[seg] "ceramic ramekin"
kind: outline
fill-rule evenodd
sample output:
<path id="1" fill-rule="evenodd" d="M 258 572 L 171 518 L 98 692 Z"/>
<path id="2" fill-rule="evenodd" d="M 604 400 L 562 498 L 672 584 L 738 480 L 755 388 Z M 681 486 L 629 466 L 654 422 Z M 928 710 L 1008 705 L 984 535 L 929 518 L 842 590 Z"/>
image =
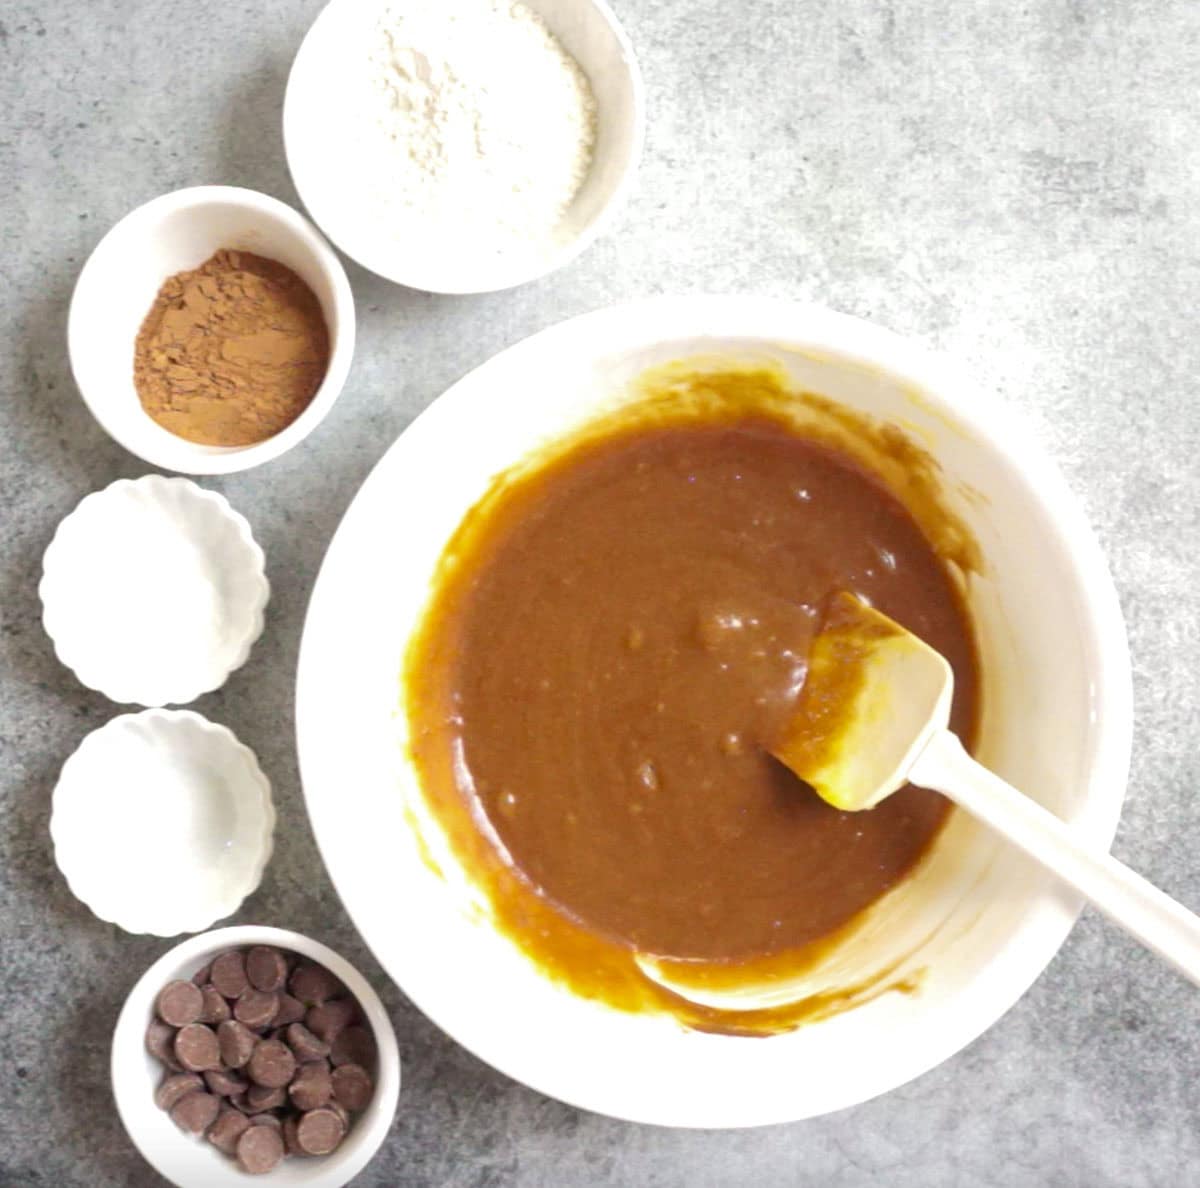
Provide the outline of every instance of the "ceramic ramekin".
<path id="1" fill-rule="evenodd" d="M 254 539 L 249 523 L 220 495 L 184 479 L 151 475 L 135 480 L 119 480 L 85 497 L 59 526 L 45 554 L 39 592 L 43 607 L 43 622 L 61 661 L 73 670 L 80 681 L 117 702 L 147 705 L 184 704 L 219 687 L 245 660 L 262 631 L 269 592 L 262 551 Z"/>
<path id="2" fill-rule="evenodd" d="M 64 765 L 53 794 L 50 827 L 56 860 L 73 893 L 101 918 L 131 932 L 166 936 L 199 931 L 232 914 L 259 884 L 273 848 L 275 816 L 270 787 L 253 753 L 228 730 L 192 711 L 153 710 L 119 716 L 86 736 Z"/>

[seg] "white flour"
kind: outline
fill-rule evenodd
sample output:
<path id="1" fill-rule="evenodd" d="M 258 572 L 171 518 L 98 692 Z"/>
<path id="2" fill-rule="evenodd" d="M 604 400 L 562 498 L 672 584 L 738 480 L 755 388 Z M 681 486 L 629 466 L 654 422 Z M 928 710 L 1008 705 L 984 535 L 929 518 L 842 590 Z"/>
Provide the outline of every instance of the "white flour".
<path id="1" fill-rule="evenodd" d="M 534 12 L 515 0 L 394 0 L 386 6 L 374 31 L 363 95 L 371 110 L 363 145 L 368 177 L 361 179 L 375 218 L 400 239 L 418 238 L 424 249 L 435 248 L 439 240 L 455 248 L 498 254 L 547 245 L 589 170 L 595 134 L 595 101 L 583 72 Z"/>

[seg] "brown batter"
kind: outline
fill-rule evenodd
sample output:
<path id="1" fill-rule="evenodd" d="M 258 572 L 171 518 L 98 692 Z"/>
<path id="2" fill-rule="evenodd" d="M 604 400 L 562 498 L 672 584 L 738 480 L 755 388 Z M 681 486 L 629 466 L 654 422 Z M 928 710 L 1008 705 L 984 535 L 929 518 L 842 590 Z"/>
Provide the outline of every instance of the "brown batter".
<path id="1" fill-rule="evenodd" d="M 456 545 L 409 665 L 413 752 L 433 804 L 457 798 L 521 877 L 585 930 L 623 946 L 664 955 L 725 961 L 798 949 L 837 930 L 901 879 L 919 859 L 942 823 L 948 803 L 933 793 L 908 787 L 868 813 L 845 814 L 828 807 L 763 751 L 803 684 L 808 647 L 832 594 L 852 590 L 924 638 L 950 660 L 957 680 L 953 727 L 970 738 L 976 707 L 976 663 L 971 628 L 947 569 L 907 511 L 879 480 L 847 454 L 801 435 L 771 415 L 750 410 L 733 417 L 631 425 L 573 448 L 509 485 Z"/>

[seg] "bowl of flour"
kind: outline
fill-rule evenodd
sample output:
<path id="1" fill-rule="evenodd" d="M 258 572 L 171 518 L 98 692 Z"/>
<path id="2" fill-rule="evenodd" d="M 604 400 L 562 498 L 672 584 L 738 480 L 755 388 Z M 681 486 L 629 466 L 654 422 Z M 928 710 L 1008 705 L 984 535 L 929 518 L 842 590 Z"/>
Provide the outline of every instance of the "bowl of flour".
<path id="1" fill-rule="evenodd" d="M 296 56 L 287 85 L 283 117 L 286 156 L 296 188 L 313 218 L 346 254 L 386 279 L 429 292 L 465 294 L 502 290 L 548 274 L 581 253 L 609 225 L 632 181 L 643 141 L 644 111 L 641 77 L 631 46 L 604 0 L 332 0 L 313 23 Z"/>

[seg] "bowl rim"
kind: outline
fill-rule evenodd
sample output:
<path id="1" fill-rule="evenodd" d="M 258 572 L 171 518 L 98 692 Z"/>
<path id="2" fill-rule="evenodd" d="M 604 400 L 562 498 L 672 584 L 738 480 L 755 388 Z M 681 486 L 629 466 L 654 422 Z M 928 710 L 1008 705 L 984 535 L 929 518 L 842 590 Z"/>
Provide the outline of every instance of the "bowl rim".
<path id="1" fill-rule="evenodd" d="M 612 33 L 620 52 L 620 60 L 628 79 L 631 98 L 630 149 L 628 159 L 610 195 L 589 222 L 578 233 L 539 259 L 535 266 L 514 270 L 499 281 L 481 286 L 449 283 L 417 268 L 409 273 L 384 268 L 343 245 L 334 229 L 339 220 L 328 220 L 328 209 L 315 210 L 296 167 L 297 145 L 304 132 L 298 128 L 295 114 L 296 98 L 304 79 L 297 81 L 306 58 L 323 33 L 320 26 L 335 9 L 352 7 L 361 0 L 328 0 L 307 30 L 294 57 L 287 80 L 281 117 L 285 155 L 289 176 L 308 214 L 340 251 L 368 271 L 390 282 L 422 292 L 450 296 L 480 295 L 508 290 L 543 278 L 568 265 L 607 232 L 623 208 L 632 191 L 644 149 L 646 130 L 645 82 L 633 45 L 607 0 L 573 0 L 596 11 Z"/>
<path id="2" fill-rule="evenodd" d="M 49 828 L 55 862 L 73 895 L 99 919 L 114 925 L 133 935 L 173 936 L 204 931 L 217 921 L 234 913 L 259 886 L 274 851 L 274 833 L 277 821 L 271 786 L 253 750 L 238 738 L 231 729 L 192 710 L 153 707 L 117 715 L 87 734 L 64 763 L 51 795 L 51 812 Z M 255 795 L 255 807 L 261 815 L 256 852 L 239 887 L 224 901 L 213 900 L 203 913 L 181 920 L 173 932 L 159 934 L 125 913 L 104 914 L 93 905 L 90 887 L 80 882 L 80 873 L 62 860 L 67 827 L 64 789 L 86 769 L 98 736 L 105 732 L 114 733 L 136 727 L 171 732 L 181 729 L 196 730 L 210 739 L 213 745 L 228 749 L 242 761 L 247 775 L 246 789 Z"/>
<path id="3" fill-rule="evenodd" d="M 156 708 L 168 705 L 184 705 L 222 687 L 231 675 L 245 664 L 262 633 L 271 590 L 266 573 L 265 555 L 246 517 L 236 510 L 222 493 L 205 488 L 185 477 L 148 474 L 135 479 L 121 478 L 87 495 L 60 521 L 42 557 L 42 573 L 37 590 L 42 609 L 41 621 L 59 662 L 71 671 L 81 684 L 100 693 L 116 704 Z M 134 694 L 146 692 L 130 688 L 120 674 L 100 676 L 93 663 L 54 627 L 63 624 L 62 600 L 53 593 L 64 579 L 61 550 L 66 548 L 64 528 L 87 504 L 93 509 L 113 494 L 140 487 L 154 492 L 170 487 L 185 494 L 188 499 L 213 506 L 233 534 L 255 576 L 254 600 L 239 610 L 246 618 L 246 631 L 218 678 L 180 688 L 181 696 L 151 701 Z"/>
<path id="4" fill-rule="evenodd" d="M 402 1062 L 394 1029 L 379 995 L 357 968 L 333 949 L 299 932 L 272 926 L 246 924 L 223 927 L 193 936 L 162 953 L 139 977 L 127 995 L 114 1025 L 109 1062 L 111 1090 L 123 1127 L 140 1154 L 159 1173 L 182 1188 L 199 1188 L 212 1182 L 210 1178 L 188 1184 L 173 1180 L 157 1159 L 152 1146 L 144 1143 L 139 1117 L 146 1108 L 158 1112 L 153 1099 L 153 1081 L 136 1088 L 131 1070 L 144 1056 L 144 1038 L 156 994 L 183 965 L 228 948 L 263 944 L 294 951 L 323 965 L 337 976 L 358 1001 L 375 1035 L 378 1056 L 375 1092 L 368 1115 L 359 1115 L 350 1134 L 359 1136 L 358 1143 L 341 1145 L 332 1155 L 323 1157 L 316 1175 L 304 1182 L 311 1188 L 330 1188 L 347 1183 L 374 1157 L 389 1133 L 397 1107 L 402 1078 Z M 244 1175 L 230 1162 L 230 1183 L 240 1183 Z M 181 1143 L 192 1143 L 190 1136 L 178 1135 Z"/>
<path id="5" fill-rule="evenodd" d="M 958 422 L 990 442 L 998 457 L 1017 469 L 1045 512 L 1047 524 L 1085 593 L 1086 637 L 1096 658 L 1094 710 L 1104 725 L 1093 736 L 1084 778 L 1088 793 L 1071 822 L 1090 842 L 1107 848 L 1115 832 L 1125 793 L 1132 741 L 1132 681 L 1127 639 L 1116 591 L 1098 543 L 1074 495 L 1020 410 L 983 392 L 960 365 L 924 345 L 868 321 L 815 305 L 763 297 L 688 296 L 652 298 L 598 310 L 555 324 L 505 349 L 452 385 L 402 432 L 402 439 L 429 422 L 453 418 L 467 410 L 480 373 L 502 359 L 539 351 L 556 338 L 598 356 L 620 342 L 622 351 L 680 339 L 715 338 L 725 341 L 777 342 L 883 372 L 918 391 L 931 391 L 953 411 Z M 420 1010 L 478 1058 L 531 1088 L 578 1107 L 635 1122 L 694 1128 L 731 1128 L 791 1121 L 856 1105 L 915 1079 L 961 1050 L 1001 1018 L 1038 978 L 1065 940 L 1081 909 L 1082 899 L 1061 887 L 1041 896 L 973 985 L 970 1009 L 961 1011 L 896 1072 L 882 1074 L 872 1067 L 856 1088 L 817 1110 L 800 1115 L 782 1099 L 768 1109 L 710 1103 L 680 1111 L 667 1101 L 650 1113 L 625 1108 L 613 1093 L 567 1092 L 544 1076 L 532 1076 L 497 1051 L 486 1033 L 458 1015 L 448 1020 L 426 984 L 414 985 L 412 966 L 385 949 L 365 923 L 369 913 L 339 856 L 334 831 L 324 828 L 327 810 L 313 781 L 319 762 L 306 734 L 320 700 L 320 682 L 306 675 L 319 648 L 314 627 L 334 580 L 330 577 L 361 508 L 382 485 L 399 437 L 364 481 L 332 539 L 313 588 L 299 652 L 296 698 L 297 745 L 306 805 L 319 851 L 349 914 L 382 965 Z"/>
<path id="6" fill-rule="evenodd" d="M 356 336 L 356 314 L 353 293 L 340 259 L 315 226 L 298 211 L 278 198 L 242 186 L 198 185 L 171 191 L 141 204 L 120 218 L 93 248 L 76 281 L 70 301 L 67 329 L 68 355 L 77 390 L 96 421 L 113 440 L 150 465 L 187 475 L 217 475 L 241 472 L 283 455 L 307 437 L 326 417 L 342 391 L 351 366 Z M 237 205 L 285 228 L 309 252 L 330 285 L 337 325 L 330 325 L 331 349 L 326 375 L 307 407 L 284 429 L 264 441 L 241 447 L 215 449 L 171 435 L 160 444 L 133 446 L 110 411 L 113 397 L 107 385 L 88 385 L 80 378 L 87 334 L 85 304 L 106 257 L 116 242 L 173 212 L 193 209 L 207 205 Z M 133 347 L 130 343 L 131 369 Z"/>

